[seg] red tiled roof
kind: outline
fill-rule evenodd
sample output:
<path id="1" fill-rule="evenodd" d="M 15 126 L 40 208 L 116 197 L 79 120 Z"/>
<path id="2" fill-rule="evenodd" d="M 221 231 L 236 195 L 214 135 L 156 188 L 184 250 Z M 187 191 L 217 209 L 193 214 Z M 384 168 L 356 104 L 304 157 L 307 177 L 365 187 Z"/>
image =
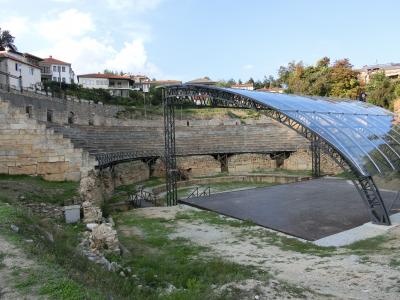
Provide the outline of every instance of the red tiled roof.
<path id="1" fill-rule="evenodd" d="M 41 68 L 37 66 L 24 61 L 14 57 L 10 55 L 6 52 L 0 52 L 0 59 L 1 57 L 10 59 L 23 64 L 28 65 L 37 69 L 39 69 Z"/>
<path id="2" fill-rule="evenodd" d="M 128 76 L 124 76 L 111 74 L 105 74 L 95 73 L 93 74 L 89 74 L 77 75 L 77 77 L 84 78 L 97 78 L 114 79 L 121 79 L 130 80 L 132 79 Z"/>
<path id="3" fill-rule="evenodd" d="M 45 63 L 51 64 L 66 65 L 70 65 L 72 64 L 56 59 L 55 59 L 51 56 L 48 58 L 44 58 L 42 62 Z"/>

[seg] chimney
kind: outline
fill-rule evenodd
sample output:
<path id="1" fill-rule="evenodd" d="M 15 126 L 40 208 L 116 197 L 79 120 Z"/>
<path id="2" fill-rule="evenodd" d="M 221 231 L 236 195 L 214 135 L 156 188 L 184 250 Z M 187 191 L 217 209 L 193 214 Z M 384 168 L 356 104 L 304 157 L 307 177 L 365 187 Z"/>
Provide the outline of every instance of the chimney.
<path id="1" fill-rule="evenodd" d="M 52 55 L 48 56 L 51 58 L 52 58 Z"/>

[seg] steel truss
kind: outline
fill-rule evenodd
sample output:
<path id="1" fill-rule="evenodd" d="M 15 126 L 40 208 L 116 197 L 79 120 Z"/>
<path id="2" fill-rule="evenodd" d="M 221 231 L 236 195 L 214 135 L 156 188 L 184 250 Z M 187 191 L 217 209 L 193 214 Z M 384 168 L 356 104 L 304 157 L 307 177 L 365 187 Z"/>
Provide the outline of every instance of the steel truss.
<path id="1" fill-rule="evenodd" d="M 321 155 L 320 146 L 319 137 L 315 135 L 313 135 L 312 142 L 311 142 L 312 162 L 312 171 L 313 177 L 320 177 L 321 173 L 320 163 L 321 159 Z"/>
<path id="2" fill-rule="evenodd" d="M 168 206 L 177 205 L 177 181 L 179 174 L 176 163 L 175 133 L 175 106 L 173 102 L 173 98 L 165 97 L 165 91 L 163 91 L 163 100 L 164 118 L 165 140 L 165 164 L 166 170 L 167 204 Z"/>
<path id="3" fill-rule="evenodd" d="M 304 126 L 283 113 L 265 105 L 259 103 L 250 98 L 230 92 L 204 86 L 188 85 L 166 87 L 163 91 L 164 118 L 165 136 L 165 155 L 167 186 L 167 205 L 177 205 L 177 174 L 175 144 L 175 113 L 174 106 L 178 104 L 182 105 L 239 108 L 256 110 L 281 123 L 295 131 L 307 139 L 311 142 L 313 172 L 313 176 L 320 176 L 320 170 L 321 152 L 325 153 L 333 159 L 343 170 L 352 175 L 352 181 L 367 206 L 372 223 L 387 225 L 391 225 L 390 219 L 386 208 L 380 193 L 371 176 L 364 176 L 354 167 L 350 161 L 317 133 Z"/>

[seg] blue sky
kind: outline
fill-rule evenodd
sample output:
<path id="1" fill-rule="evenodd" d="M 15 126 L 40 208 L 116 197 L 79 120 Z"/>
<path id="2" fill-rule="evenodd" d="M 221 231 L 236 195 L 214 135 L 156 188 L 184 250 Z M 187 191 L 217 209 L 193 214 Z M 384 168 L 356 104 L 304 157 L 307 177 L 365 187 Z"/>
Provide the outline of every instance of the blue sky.
<path id="1" fill-rule="evenodd" d="M 72 63 L 77 74 L 102 71 L 106 68 L 141 74 L 147 74 L 158 79 L 175 79 L 188 80 L 205 76 L 215 79 L 261 79 L 266 75 L 275 75 L 280 65 L 284 65 L 293 60 L 311 64 L 323 56 L 328 56 L 332 59 L 347 58 L 357 67 L 375 63 L 400 62 L 399 17 L 400 1 L 390 0 L 346 0 L 325 1 L 309 0 L 264 1 L 192 0 L 22 0 L 16 1 L 0 0 L 1 13 L 0 27 L 11 31 L 16 37 L 16 44 L 21 51 L 44 56 L 49 55 Z"/>

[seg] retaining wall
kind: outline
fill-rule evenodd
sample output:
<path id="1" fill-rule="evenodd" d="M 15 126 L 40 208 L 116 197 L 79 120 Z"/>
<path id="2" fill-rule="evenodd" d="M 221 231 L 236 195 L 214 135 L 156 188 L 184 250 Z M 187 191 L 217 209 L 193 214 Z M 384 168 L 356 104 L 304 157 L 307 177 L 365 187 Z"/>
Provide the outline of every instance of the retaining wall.
<path id="1" fill-rule="evenodd" d="M 0 100 L 0 173 L 12 175 L 41 175 L 47 180 L 55 181 L 70 180 L 77 181 L 95 166 L 96 162 L 87 152 L 80 149 L 75 149 L 72 143 L 59 134 L 55 134 L 52 130 L 46 129 L 45 125 L 39 123 L 35 120 L 28 118 L 26 114 L 21 113 L 18 109 L 12 108 L 9 103 Z"/>

